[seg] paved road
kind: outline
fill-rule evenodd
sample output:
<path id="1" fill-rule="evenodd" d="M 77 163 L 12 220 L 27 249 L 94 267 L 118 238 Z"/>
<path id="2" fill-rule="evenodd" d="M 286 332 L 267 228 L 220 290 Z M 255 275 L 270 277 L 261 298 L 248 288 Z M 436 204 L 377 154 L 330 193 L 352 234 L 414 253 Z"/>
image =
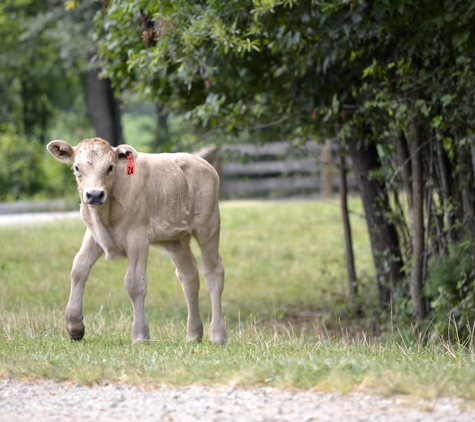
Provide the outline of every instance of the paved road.
<path id="1" fill-rule="evenodd" d="M 50 212 L 34 213 L 12 214 L 6 214 L 0 215 L 0 226 L 5 226 L 10 225 L 21 224 L 50 221 L 57 219 L 62 219 L 79 218 L 79 211 L 68 211 L 66 212 Z"/>

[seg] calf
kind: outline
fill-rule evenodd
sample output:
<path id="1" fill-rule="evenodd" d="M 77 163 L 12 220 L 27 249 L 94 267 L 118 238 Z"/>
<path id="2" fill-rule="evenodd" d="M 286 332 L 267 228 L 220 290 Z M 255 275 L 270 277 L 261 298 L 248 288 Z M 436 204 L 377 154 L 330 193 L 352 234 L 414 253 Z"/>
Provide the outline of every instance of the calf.
<path id="1" fill-rule="evenodd" d="M 128 268 L 125 278 L 125 288 L 133 304 L 134 316 L 132 331 L 133 343 L 145 342 L 149 337 L 149 329 L 144 306 L 147 289 L 146 272 L 149 246 L 153 244 L 163 247 L 168 251 L 176 268 L 176 274 L 182 285 L 188 309 L 187 341 L 202 341 L 203 326 L 198 307 L 199 277 L 196 260 L 190 248 L 191 236 L 196 239 L 202 254 L 202 268 L 212 305 L 212 319 L 210 327 L 210 338 L 213 343 L 222 344 L 226 341 L 225 325 L 221 308 L 221 297 L 224 285 L 224 270 L 219 253 L 220 217 L 218 202 L 219 177 L 213 167 L 203 159 L 186 153 L 166 154 L 151 154 L 139 153 L 130 145 L 122 145 L 114 148 L 101 138 L 84 139 L 75 148 L 62 140 L 51 141 L 47 146 L 48 151 L 59 161 L 72 164 L 81 201 L 81 217 L 87 228 L 82 245 L 73 262 L 70 297 L 66 309 L 67 330 L 73 340 L 82 340 L 85 331 L 82 309 L 84 288 L 92 266 L 104 252 L 106 259 L 128 258 Z"/>

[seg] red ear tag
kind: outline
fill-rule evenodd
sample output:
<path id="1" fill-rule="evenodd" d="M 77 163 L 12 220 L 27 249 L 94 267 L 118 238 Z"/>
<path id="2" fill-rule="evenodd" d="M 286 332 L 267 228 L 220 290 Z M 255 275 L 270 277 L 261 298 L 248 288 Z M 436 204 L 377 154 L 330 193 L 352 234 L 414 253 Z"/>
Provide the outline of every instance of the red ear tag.
<path id="1" fill-rule="evenodd" d="M 134 175 L 135 173 L 135 164 L 133 160 L 133 156 L 132 154 L 128 156 L 128 163 L 126 169 L 126 174 L 127 176 Z"/>

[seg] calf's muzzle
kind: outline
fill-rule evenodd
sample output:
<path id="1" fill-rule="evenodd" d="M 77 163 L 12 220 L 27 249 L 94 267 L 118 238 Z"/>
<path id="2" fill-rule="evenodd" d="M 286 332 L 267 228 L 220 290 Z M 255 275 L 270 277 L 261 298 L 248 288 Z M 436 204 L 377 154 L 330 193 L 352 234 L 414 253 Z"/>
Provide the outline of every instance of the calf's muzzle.
<path id="1" fill-rule="evenodd" d="M 85 193 L 85 202 L 90 205 L 102 205 L 105 201 L 106 196 L 104 190 L 90 190 Z"/>

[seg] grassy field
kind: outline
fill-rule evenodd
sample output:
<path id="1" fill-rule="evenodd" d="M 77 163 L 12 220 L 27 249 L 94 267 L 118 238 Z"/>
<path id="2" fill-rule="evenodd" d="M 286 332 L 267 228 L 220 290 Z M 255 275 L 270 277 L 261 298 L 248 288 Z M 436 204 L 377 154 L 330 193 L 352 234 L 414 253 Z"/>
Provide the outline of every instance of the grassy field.
<path id="1" fill-rule="evenodd" d="M 149 257 L 147 307 L 152 341 L 145 345 L 131 346 L 131 305 L 123 287 L 126 262 L 100 260 L 93 269 L 86 290 L 84 301 L 86 336 L 83 342 L 70 342 L 66 333 L 63 313 L 69 295 L 69 274 L 72 261 L 80 245 L 84 229 L 81 221 L 65 221 L 39 225 L 1 227 L 2 247 L 0 259 L 0 376 L 26 379 L 43 378 L 86 383 L 117 382 L 136 383 L 262 385 L 308 388 L 345 392 L 356 389 L 386 394 L 405 393 L 428 397 L 447 395 L 475 398 L 475 369 L 473 344 L 451 344 L 436 338 L 424 343 L 416 334 L 402 333 L 393 326 L 382 340 L 361 332 L 350 335 L 346 325 L 351 319 L 346 303 L 346 281 L 343 238 L 338 205 L 330 202 L 222 202 L 222 242 L 221 251 L 226 269 L 226 284 L 223 303 L 228 330 L 227 346 L 212 346 L 206 334 L 203 344 L 185 343 L 186 307 L 181 288 L 168 257 L 158 249 L 152 249 Z M 354 213 L 352 220 L 358 274 L 366 286 L 365 295 L 369 301 L 374 293 L 370 287 L 373 272 L 369 244 L 364 221 Z M 210 303 L 204 286 L 200 294 L 203 320 L 209 322 Z M 358 213 L 362 210 L 360 202 L 353 200 L 350 207 Z"/>

